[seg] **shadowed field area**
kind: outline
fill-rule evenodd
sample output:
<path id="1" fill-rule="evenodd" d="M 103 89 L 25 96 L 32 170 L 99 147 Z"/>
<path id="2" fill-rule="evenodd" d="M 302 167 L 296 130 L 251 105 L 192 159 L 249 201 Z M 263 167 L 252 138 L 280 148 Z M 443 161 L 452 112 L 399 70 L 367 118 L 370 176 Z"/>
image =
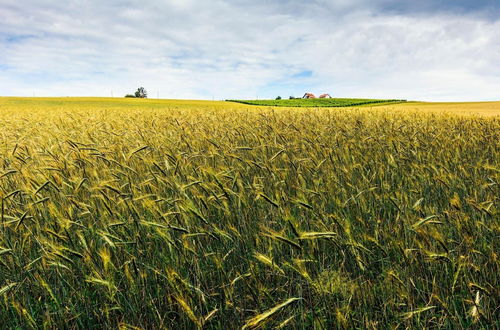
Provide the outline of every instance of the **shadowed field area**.
<path id="1" fill-rule="evenodd" d="M 500 288 L 498 261 L 500 227 L 498 223 L 500 139 L 499 103 L 450 104 L 414 103 L 376 107 L 319 109 L 256 107 L 225 102 L 80 98 L 0 98 L 0 323 L 7 328 L 23 327 L 204 328 L 212 329 L 274 327 L 307 328 L 373 328 L 406 327 L 486 328 L 497 326 Z"/>

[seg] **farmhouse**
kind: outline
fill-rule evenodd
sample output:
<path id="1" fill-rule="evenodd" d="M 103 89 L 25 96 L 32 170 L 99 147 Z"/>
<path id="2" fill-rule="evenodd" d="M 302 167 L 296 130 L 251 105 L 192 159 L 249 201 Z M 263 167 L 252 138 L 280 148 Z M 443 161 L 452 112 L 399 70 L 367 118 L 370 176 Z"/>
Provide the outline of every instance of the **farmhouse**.
<path id="1" fill-rule="evenodd" d="M 310 93 L 305 93 L 303 97 L 301 98 L 306 99 L 313 99 L 317 98 L 314 94 Z M 333 98 L 329 95 L 331 94 L 324 93 L 326 94 L 322 94 L 318 97 L 321 98 Z"/>
<path id="2" fill-rule="evenodd" d="M 315 99 L 316 97 L 314 94 L 310 93 L 305 93 L 303 97 L 301 98 L 306 99 Z"/>

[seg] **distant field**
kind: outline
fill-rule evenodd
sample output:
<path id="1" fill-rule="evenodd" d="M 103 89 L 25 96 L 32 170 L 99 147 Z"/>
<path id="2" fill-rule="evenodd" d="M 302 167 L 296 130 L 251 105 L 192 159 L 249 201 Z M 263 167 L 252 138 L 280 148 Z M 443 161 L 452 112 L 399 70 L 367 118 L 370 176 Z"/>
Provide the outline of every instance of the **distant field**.
<path id="1" fill-rule="evenodd" d="M 348 107 L 372 105 L 376 105 L 400 103 L 406 102 L 406 100 L 382 99 L 354 99 L 350 98 L 312 99 L 304 99 L 299 98 L 295 99 L 269 100 L 228 100 L 226 101 L 261 106 L 297 107 Z"/>
<path id="2" fill-rule="evenodd" d="M 247 105 L 228 102 L 94 98 L 0 98 L 0 329 L 46 328 L 51 329 L 239 329 L 273 328 L 298 329 L 497 329 L 500 291 L 499 264 L 500 103 L 410 103 L 344 108 L 295 108 Z"/>
<path id="3" fill-rule="evenodd" d="M 204 109 L 208 111 L 216 109 L 248 109 L 257 108 L 257 106 L 240 103 L 221 101 L 189 100 L 147 99 L 109 98 L 75 97 L 50 97 L 44 98 L 0 97 L 0 110 L 23 109 L 30 109 L 34 110 L 45 109 L 58 109 L 63 112 L 69 111 L 76 108 L 80 110 L 89 109 L 87 110 L 136 109 L 151 110 L 168 109 L 172 110 L 189 109 Z M 419 102 L 407 101 L 409 102 L 384 104 L 383 103 L 373 104 L 373 110 L 382 111 L 388 111 L 398 113 L 408 113 L 412 112 L 442 114 L 466 116 L 483 116 L 491 117 L 500 116 L 500 102 L 450 102 L 446 103 L 434 102 Z M 367 112 L 370 105 L 358 106 Z M 288 107 L 296 112 L 296 107 Z M 285 110 L 286 106 L 279 109 Z M 318 108 L 314 110 L 319 110 L 322 108 Z"/>
<path id="4" fill-rule="evenodd" d="M 406 103 L 384 106 L 380 107 L 380 109 L 388 109 L 397 110 L 403 112 L 414 111 L 422 113 L 447 114 L 451 115 L 470 116 L 493 117 L 500 116 L 500 102 L 450 102 L 446 103 L 442 102 L 406 102 Z"/>

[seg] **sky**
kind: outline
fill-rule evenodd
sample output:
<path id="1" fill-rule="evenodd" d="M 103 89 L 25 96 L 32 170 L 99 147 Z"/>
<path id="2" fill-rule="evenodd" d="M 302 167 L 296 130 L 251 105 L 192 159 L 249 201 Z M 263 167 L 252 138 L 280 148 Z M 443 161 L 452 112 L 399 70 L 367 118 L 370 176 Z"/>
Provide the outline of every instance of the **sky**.
<path id="1" fill-rule="evenodd" d="M 49 0 L 0 0 L 0 96 L 107 96 L 122 97 L 143 85 L 151 98 L 219 99 L 247 99 L 301 96 L 306 92 L 330 94 L 335 97 L 390 98 L 429 101 L 467 101 L 500 100 L 500 0 L 164 0 L 139 1 Z"/>

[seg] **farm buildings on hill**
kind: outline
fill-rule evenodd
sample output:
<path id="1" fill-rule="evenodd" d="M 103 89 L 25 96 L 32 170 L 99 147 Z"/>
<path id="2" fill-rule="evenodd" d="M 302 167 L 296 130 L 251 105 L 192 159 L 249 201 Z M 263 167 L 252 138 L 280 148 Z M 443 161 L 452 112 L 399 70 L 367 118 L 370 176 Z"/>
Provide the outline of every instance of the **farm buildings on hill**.
<path id="1" fill-rule="evenodd" d="M 306 99 L 313 99 L 318 98 L 312 93 L 305 93 L 303 97 L 301 98 Z M 326 94 L 322 94 L 318 97 L 321 98 L 333 98 L 330 95 L 325 93 Z"/>

